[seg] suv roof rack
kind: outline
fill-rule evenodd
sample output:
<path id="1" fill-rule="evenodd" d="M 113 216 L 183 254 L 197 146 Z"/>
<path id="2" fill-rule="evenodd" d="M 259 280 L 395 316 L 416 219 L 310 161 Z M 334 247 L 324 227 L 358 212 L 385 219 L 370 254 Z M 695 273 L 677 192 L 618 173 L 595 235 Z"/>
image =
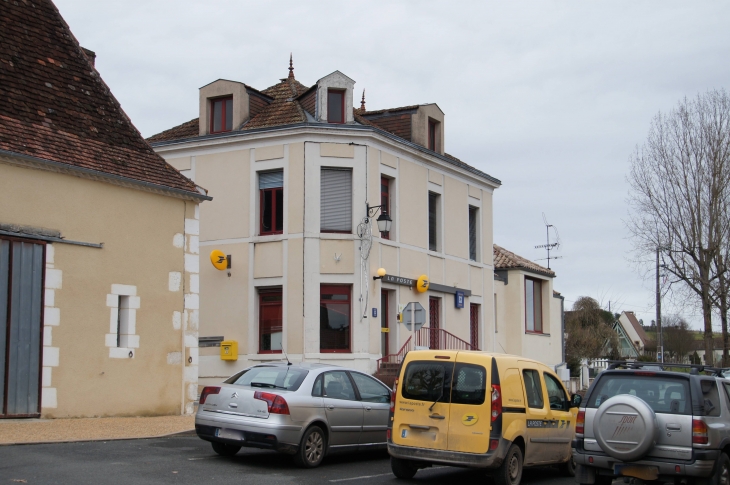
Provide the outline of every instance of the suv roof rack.
<path id="1" fill-rule="evenodd" d="M 618 369 L 640 369 L 648 367 L 658 367 L 662 370 L 668 370 L 668 368 L 675 368 L 680 367 L 690 369 L 690 374 L 696 375 L 702 372 L 706 372 L 719 377 L 725 377 L 723 373 L 729 370 L 706 365 L 653 362 L 617 360 L 607 360 L 608 365 L 607 370 Z"/>

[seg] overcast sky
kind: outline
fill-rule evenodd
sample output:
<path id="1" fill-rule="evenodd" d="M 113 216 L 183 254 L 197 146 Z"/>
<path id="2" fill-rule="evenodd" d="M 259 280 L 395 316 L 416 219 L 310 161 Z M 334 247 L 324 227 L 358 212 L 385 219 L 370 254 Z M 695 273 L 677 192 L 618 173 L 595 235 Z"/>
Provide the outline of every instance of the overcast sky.
<path id="1" fill-rule="evenodd" d="M 287 75 L 289 52 L 293 52 L 296 78 L 306 86 L 337 69 L 355 80 L 357 97 L 365 87 L 368 110 L 434 102 L 445 112 L 445 151 L 503 181 L 494 195 L 495 243 L 535 261 L 546 256 L 533 246 L 546 243 L 542 212 L 561 234 L 560 258 L 550 264 L 558 274 L 553 286 L 566 297 L 566 310 L 578 296 L 592 296 L 614 311 L 633 310 L 647 323 L 655 317 L 653 282 L 642 280 L 632 264 L 631 244 L 625 231 L 628 159 L 633 148 L 644 141 L 653 115 L 673 108 L 682 97 L 729 85 L 730 3 L 693 1 L 529 2 L 415 2 L 305 2 L 56 0 L 56 4 L 81 44 L 97 53 L 96 67 L 144 137 L 198 117 L 198 88 L 218 78 L 237 80 L 263 90 Z M 695 308 L 669 308 L 664 313 L 680 312 L 698 327 L 702 322 Z"/>

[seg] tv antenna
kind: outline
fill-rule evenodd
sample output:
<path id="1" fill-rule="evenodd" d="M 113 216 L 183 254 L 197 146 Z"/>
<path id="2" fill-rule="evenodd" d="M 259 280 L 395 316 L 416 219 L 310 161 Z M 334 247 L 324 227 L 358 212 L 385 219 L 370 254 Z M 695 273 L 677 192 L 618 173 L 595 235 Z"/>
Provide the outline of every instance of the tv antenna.
<path id="1" fill-rule="evenodd" d="M 547 261 L 548 269 L 550 269 L 550 259 L 558 259 L 562 257 L 558 256 L 550 257 L 550 251 L 559 249 L 560 245 L 560 237 L 556 227 L 548 223 L 545 215 L 543 211 L 542 215 L 544 223 L 546 227 L 546 244 L 534 246 L 538 249 L 545 248 L 547 251 Z M 550 228 L 552 228 L 554 232 L 555 238 L 555 242 L 550 243 Z"/>

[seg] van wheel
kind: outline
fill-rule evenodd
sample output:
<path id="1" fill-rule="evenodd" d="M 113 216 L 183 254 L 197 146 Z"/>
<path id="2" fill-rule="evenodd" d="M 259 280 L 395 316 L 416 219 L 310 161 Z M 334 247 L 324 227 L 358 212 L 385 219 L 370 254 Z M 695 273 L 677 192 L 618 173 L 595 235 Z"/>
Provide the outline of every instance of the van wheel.
<path id="1" fill-rule="evenodd" d="M 417 467 L 408 460 L 401 459 L 397 458 L 391 456 L 390 460 L 391 462 L 391 468 L 393 473 L 397 478 L 402 479 L 410 479 L 414 477 L 417 471 Z"/>
<path id="2" fill-rule="evenodd" d="M 221 456 L 229 457 L 233 456 L 237 454 L 241 448 L 240 446 L 236 446 L 223 443 L 216 442 L 212 442 L 212 447 L 215 452 Z"/>
<path id="3" fill-rule="evenodd" d="M 571 453 L 570 459 L 566 462 L 559 465 L 559 469 L 561 474 L 568 477 L 575 477 L 576 473 L 576 465 Z"/>
<path id="4" fill-rule="evenodd" d="M 496 485 L 517 485 L 521 482 L 523 459 L 522 453 L 519 447 L 513 444 L 509 449 L 501 465 L 497 469 L 494 474 L 494 480 Z"/>
<path id="5" fill-rule="evenodd" d="M 312 426 L 304 433 L 298 450 L 294 457 L 295 463 L 301 467 L 306 468 L 313 468 L 319 466 L 324 458 L 326 447 L 326 439 L 321 428 L 317 426 Z"/>

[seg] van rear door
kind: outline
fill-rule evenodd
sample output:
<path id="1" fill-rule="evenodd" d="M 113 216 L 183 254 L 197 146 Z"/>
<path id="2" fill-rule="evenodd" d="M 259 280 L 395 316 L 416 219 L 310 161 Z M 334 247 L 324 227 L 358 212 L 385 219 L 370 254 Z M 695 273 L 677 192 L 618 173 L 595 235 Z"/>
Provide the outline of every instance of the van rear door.
<path id="1" fill-rule="evenodd" d="M 452 376 L 457 353 L 452 351 L 417 351 L 408 353 L 399 381 L 398 392 L 395 398 L 394 420 L 392 424 L 392 440 L 394 444 L 413 447 L 443 450 L 447 448 Z"/>
<path id="2" fill-rule="evenodd" d="M 460 352 L 457 356 L 453 377 L 448 435 L 448 446 L 450 451 L 484 454 L 489 450 L 491 421 L 491 382 L 488 370 L 491 366 L 492 358 L 487 358 L 483 355 Z"/>

